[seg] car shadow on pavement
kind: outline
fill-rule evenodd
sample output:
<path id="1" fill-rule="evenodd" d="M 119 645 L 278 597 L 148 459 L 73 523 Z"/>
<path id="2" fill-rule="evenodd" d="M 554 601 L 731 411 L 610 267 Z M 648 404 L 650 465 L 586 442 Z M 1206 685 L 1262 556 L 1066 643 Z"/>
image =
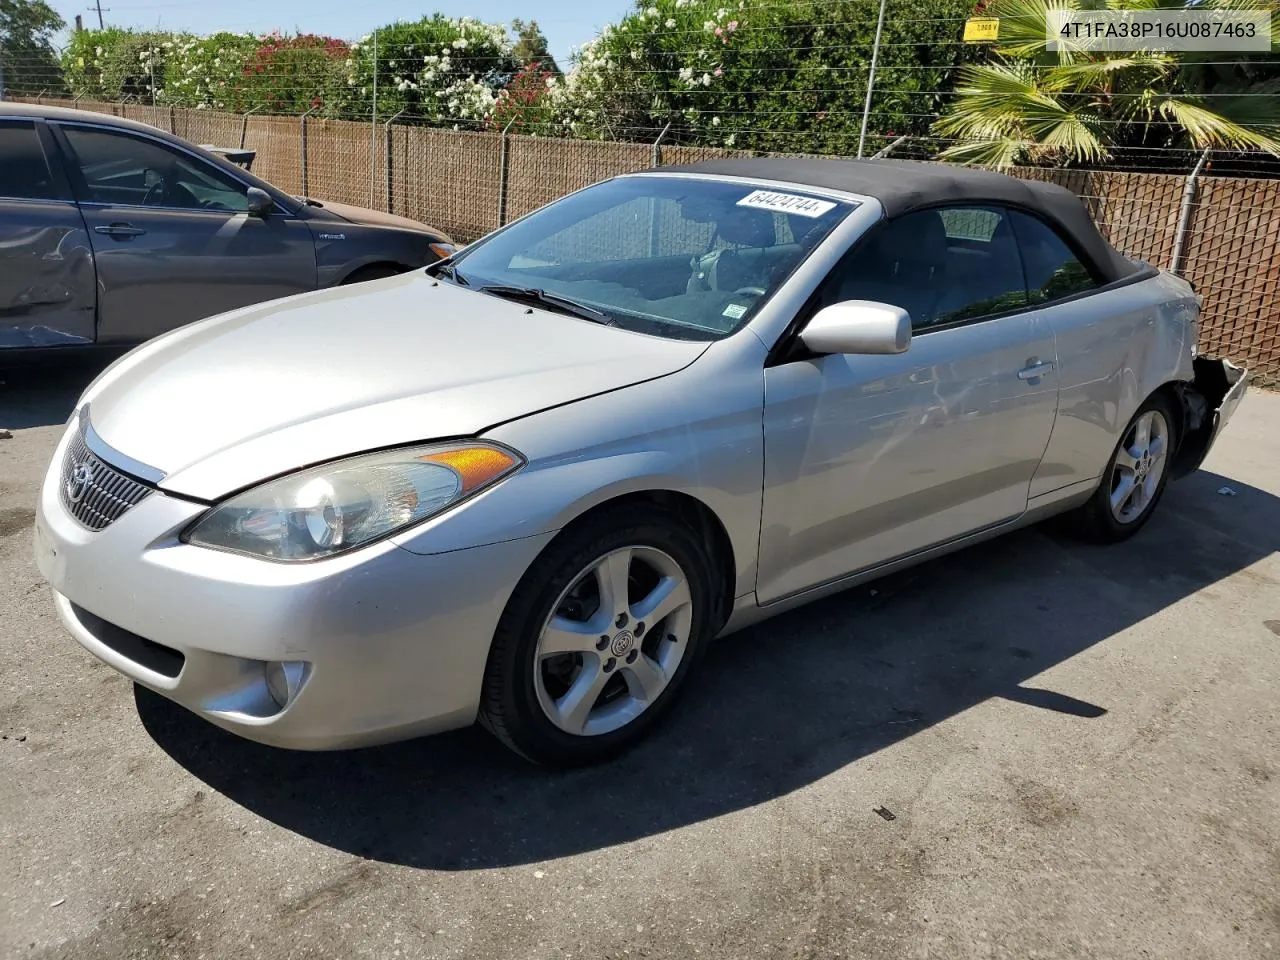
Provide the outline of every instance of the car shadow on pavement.
<path id="1" fill-rule="evenodd" d="M 714 644 L 683 701 L 650 739 L 618 760 L 595 768 L 560 773 L 526 764 L 477 728 L 385 747 L 335 753 L 297 753 L 260 746 L 221 731 L 154 693 L 135 687 L 140 720 L 159 746 L 197 778 L 264 818 L 328 846 L 374 860 L 431 869 L 466 870 L 541 861 L 632 841 L 746 808 L 790 793 L 990 698 L 1006 698 L 1028 711 L 1048 709 L 1073 717 L 1084 737 L 1093 718 L 1127 708 L 1125 702 L 1089 703 L 1029 681 L 1051 668 L 1280 549 L 1280 498 L 1203 471 L 1169 487 L 1159 513 L 1135 539 L 1115 547 L 1086 546 L 1042 528 L 1021 531 L 784 615 Z M 1222 485 L 1231 485 L 1236 496 L 1219 496 Z"/>
<path id="2" fill-rule="evenodd" d="M 8 365 L 0 366 L 0 428 L 11 430 L 62 424 L 67 421 L 81 393 L 106 366 L 119 355 L 120 351 L 79 354 L 75 357 L 30 357 L 20 365 L 7 357 Z"/>

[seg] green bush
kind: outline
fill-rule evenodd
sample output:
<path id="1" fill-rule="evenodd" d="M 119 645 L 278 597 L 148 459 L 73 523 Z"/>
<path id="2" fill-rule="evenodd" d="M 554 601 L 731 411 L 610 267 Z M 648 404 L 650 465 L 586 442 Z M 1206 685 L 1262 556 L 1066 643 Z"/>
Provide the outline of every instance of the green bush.
<path id="1" fill-rule="evenodd" d="M 650 140 L 670 121 L 669 140 L 778 151 L 853 153 L 856 149 L 880 0 L 738 0 L 640 0 L 636 10 L 581 49 L 570 74 L 554 88 L 555 110 L 563 129 L 573 135 L 604 139 Z M 879 143 L 901 134 L 924 134 L 939 111 L 955 65 L 967 54 L 958 41 L 963 18 L 972 11 L 973 0 L 897 0 L 885 25 L 868 132 Z"/>
<path id="2" fill-rule="evenodd" d="M 519 68 L 512 54 L 512 42 L 506 27 L 469 18 L 451 18 L 436 14 L 416 22 L 398 22 L 378 29 L 376 39 L 371 33 L 352 45 L 347 67 L 346 92 L 332 110 L 346 116 L 370 116 L 374 95 L 375 45 L 377 70 L 377 115 L 386 119 L 404 110 L 407 119 L 459 126 L 480 124 L 491 115 L 497 93 L 505 87 Z"/>
<path id="3" fill-rule="evenodd" d="M 163 32 L 140 32 L 118 28 L 109 28 L 101 31 L 82 31 L 74 33 L 62 56 L 64 75 L 73 95 L 105 100 L 118 101 L 129 97 L 149 103 L 165 85 L 167 67 L 172 56 L 177 35 Z"/>

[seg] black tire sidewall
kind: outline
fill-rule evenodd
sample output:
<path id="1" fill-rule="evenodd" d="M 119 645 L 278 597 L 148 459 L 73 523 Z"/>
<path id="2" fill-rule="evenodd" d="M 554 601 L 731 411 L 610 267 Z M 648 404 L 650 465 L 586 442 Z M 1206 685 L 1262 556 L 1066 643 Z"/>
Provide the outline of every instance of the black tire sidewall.
<path id="1" fill-rule="evenodd" d="M 564 533 L 548 547 L 519 582 L 499 622 L 486 671 L 482 720 L 498 737 L 532 761 L 554 765 L 580 765 L 612 757 L 640 740 L 669 712 L 705 649 L 714 620 L 716 601 L 711 559 L 706 548 L 678 518 L 656 509 L 644 508 L 608 515 Z M 656 702 L 622 729 L 595 736 L 575 736 L 562 731 L 544 713 L 536 695 L 535 654 L 541 630 L 563 592 L 599 557 L 624 546 L 652 547 L 668 554 L 680 567 L 688 581 L 694 614 L 684 658 Z"/>

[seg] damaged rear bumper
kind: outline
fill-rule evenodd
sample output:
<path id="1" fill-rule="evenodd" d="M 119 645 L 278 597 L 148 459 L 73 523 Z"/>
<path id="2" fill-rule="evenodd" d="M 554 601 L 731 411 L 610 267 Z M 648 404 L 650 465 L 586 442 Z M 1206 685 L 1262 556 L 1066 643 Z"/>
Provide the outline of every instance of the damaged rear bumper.
<path id="1" fill-rule="evenodd" d="M 1194 359 L 1194 379 L 1180 388 L 1183 411 L 1183 426 L 1180 443 L 1172 466 L 1172 477 L 1184 477 L 1198 469 L 1235 411 L 1247 389 L 1248 370 L 1226 360 L 1200 356 Z"/>

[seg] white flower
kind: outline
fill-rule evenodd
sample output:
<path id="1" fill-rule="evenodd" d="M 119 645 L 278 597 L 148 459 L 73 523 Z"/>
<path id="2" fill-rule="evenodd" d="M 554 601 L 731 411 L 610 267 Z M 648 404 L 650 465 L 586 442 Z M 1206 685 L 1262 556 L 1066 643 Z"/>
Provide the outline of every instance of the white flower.
<path id="1" fill-rule="evenodd" d="M 712 80 L 711 73 L 704 73 L 701 78 L 701 82 L 704 87 L 710 86 Z"/>
<path id="2" fill-rule="evenodd" d="M 728 10 L 724 8 L 720 8 L 716 14 L 716 20 L 723 19 L 728 14 Z"/>
<path id="3" fill-rule="evenodd" d="M 687 82 L 692 80 L 693 72 L 693 67 L 685 67 L 680 69 L 679 74 L 680 79 Z"/>
<path id="4" fill-rule="evenodd" d="M 656 7 L 652 6 L 645 9 L 644 14 L 645 17 L 650 18 L 658 16 L 659 12 Z"/>
<path id="5" fill-rule="evenodd" d="M 676 20 L 673 18 L 668 18 L 665 22 L 665 27 L 668 29 L 673 29 L 676 25 Z"/>
<path id="6" fill-rule="evenodd" d="M 461 37 L 454 40 L 452 46 L 457 49 L 464 49 L 468 46 L 468 42 L 465 37 Z"/>
<path id="7" fill-rule="evenodd" d="M 719 126 L 721 122 L 721 119 L 718 115 L 712 118 L 711 124 L 715 126 Z"/>

